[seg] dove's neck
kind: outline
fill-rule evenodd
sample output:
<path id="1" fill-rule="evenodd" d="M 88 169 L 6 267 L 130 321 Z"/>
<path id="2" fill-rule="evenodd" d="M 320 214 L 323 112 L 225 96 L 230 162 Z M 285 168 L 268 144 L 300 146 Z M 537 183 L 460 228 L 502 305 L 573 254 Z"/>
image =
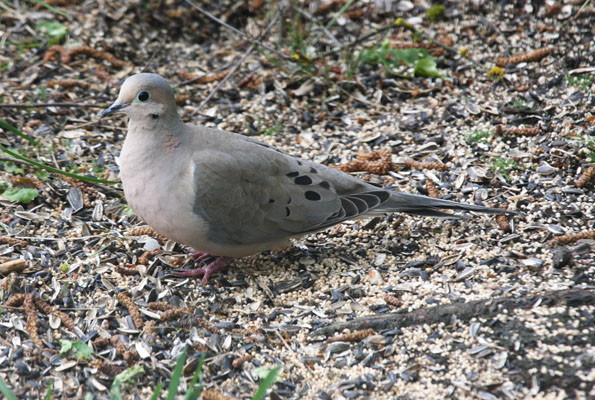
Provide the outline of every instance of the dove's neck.
<path id="1" fill-rule="evenodd" d="M 150 170 L 154 171 L 156 166 L 164 163 L 167 164 L 169 160 L 175 159 L 189 139 L 187 134 L 187 130 L 184 124 L 176 113 L 175 118 L 168 119 L 139 119 L 131 118 L 128 124 L 128 131 L 124 143 L 120 157 L 120 170 L 123 181 L 130 175 L 135 175 L 140 172 Z"/>
<path id="2" fill-rule="evenodd" d="M 183 122 L 176 114 L 174 118 L 164 119 L 160 118 L 155 120 L 148 118 L 137 119 L 131 118 L 128 124 L 128 132 L 123 147 L 122 156 L 130 157 L 134 158 L 139 157 L 153 157 L 163 152 L 167 152 L 176 148 L 183 140 L 185 131 Z"/>

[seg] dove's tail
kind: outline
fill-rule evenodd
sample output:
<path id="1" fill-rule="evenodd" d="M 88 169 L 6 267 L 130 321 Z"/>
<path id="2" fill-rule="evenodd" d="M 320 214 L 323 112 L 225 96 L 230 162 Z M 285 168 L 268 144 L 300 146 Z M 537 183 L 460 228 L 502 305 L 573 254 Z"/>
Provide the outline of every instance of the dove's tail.
<path id="1" fill-rule="evenodd" d="M 395 191 L 391 191 L 391 197 L 374 210 L 374 212 L 401 212 L 414 215 L 433 217 L 456 218 L 464 218 L 459 215 L 448 213 L 440 210 L 459 210 L 476 212 L 490 214 L 503 214 L 507 213 L 516 214 L 519 212 L 508 210 L 460 203 L 452 201 L 432 198 L 425 196 L 406 193 Z"/>

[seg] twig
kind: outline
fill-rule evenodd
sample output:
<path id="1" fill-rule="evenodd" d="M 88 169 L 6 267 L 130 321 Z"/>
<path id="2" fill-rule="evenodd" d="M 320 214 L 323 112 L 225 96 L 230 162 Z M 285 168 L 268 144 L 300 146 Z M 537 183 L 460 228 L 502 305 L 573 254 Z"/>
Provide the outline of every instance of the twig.
<path id="1" fill-rule="evenodd" d="M 455 317 L 460 320 L 468 320 L 472 318 L 481 316 L 485 317 L 499 313 L 503 310 L 511 310 L 519 308 L 527 309 L 539 304 L 546 306 L 561 305 L 571 307 L 595 304 L 595 290 L 589 289 L 572 288 L 568 289 L 548 292 L 531 296 L 490 298 L 462 303 L 445 304 L 432 307 L 426 307 L 407 312 L 399 312 L 356 318 L 352 320 L 328 325 L 314 331 L 311 336 L 328 335 L 348 329 L 355 331 L 371 328 L 375 330 L 390 329 L 422 324 L 434 324 L 440 322 L 449 322 Z"/>
<path id="2" fill-rule="evenodd" d="M 123 196 L 123 192 L 121 189 L 117 189 L 110 187 L 98 182 L 88 181 L 85 182 L 100 189 L 103 191 L 119 197 L 121 198 L 125 197 Z M 115 181 L 118 183 L 120 182 Z"/>
<path id="3" fill-rule="evenodd" d="M 85 104 L 69 102 L 60 102 L 56 103 L 36 103 L 26 104 L 22 103 L 12 104 L 0 104 L 0 108 L 25 108 L 46 107 L 63 107 L 86 108 L 105 108 L 105 105 L 93 104 Z"/>
<path id="4" fill-rule="evenodd" d="M 219 90 L 231 77 L 235 73 L 239 67 L 243 62 L 252 52 L 255 48 L 254 46 L 250 46 L 246 52 L 242 56 L 235 65 L 231 68 L 229 72 L 218 84 L 213 91 L 210 92 L 208 96 L 204 99 L 192 113 L 192 116 L 196 114 Z M 279 11 L 271 21 L 267 27 L 260 36 L 259 40 L 264 37 L 276 22 L 276 21 L 279 16 Z"/>
<path id="5" fill-rule="evenodd" d="M 263 44 L 260 39 L 254 39 L 249 36 L 240 30 L 228 24 L 223 21 L 197 5 L 196 3 L 190 0 L 184 0 L 190 5 L 214 21 L 220 24 L 226 28 L 241 36 L 247 40 L 251 43 L 259 46 L 271 52 L 288 61 L 293 61 L 290 57 L 270 47 Z"/>
<path id="6" fill-rule="evenodd" d="M 399 18 L 394 22 L 377 29 L 351 42 L 342 45 L 319 55 L 311 58 L 310 61 L 312 63 L 322 58 L 338 53 L 346 48 L 351 47 L 363 42 L 372 37 L 391 29 L 398 27 L 402 27 L 421 36 L 425 39 L 453 54 L 459 54 L 459 52 L 454 48 L 438 41 L 417 30 L 410 24 L 403 21 Z M 473 64 L 477 66 L 478 65 L 475 61 L 468 57 L 464 57 L 467 59 Z"/>
<path id="7" fill-rule="evenodd" d="M 7 157 L 0 157 L 0 163 L 1 161 L 8 162 L 12 162 L 16 164 L 21 163 L 19 164 L 30 165 L 27 161 L 21 160 L 15 158 Z"/>
<path id="8" fill-rule="evenodd" d="M 345 49 L 346 48 L 354 46 L 365 41 L 370 38 L 375 36 L 388 30 L 390 30 L 397 26 L 393 23 L 374 30 L 371 32 L 351 42 L 342 45 L 319 55 L 315 56 L 310 59 L 310 62 L 314 63 L 313 62 L 337 53 Z"/>
<path id="9" fill-rule="evenodd" d="M 340 46 L 341 44 L 338 40 L 326 27 L 319 23 L 319 22 L 316 17 L 304 10 L 300 8 L 298 11 L 299 13 L 311 21 L 317 24 L 319 29 L 332 41 L 337 45 Z M 317 40 L 314 45 L 316 44 L 318 40 Z"/>
<path id="10" fill-rule="evenodd" d="M 570 20 L 574 20 L 574 19 L 578 18 L 578 17 L 585 9 L 589 4 L 592 1 L 590 0 L 586 0 L 581 7 L 574 16 L 571 17 Z"/>
<path id="11" fill-rule="evenodd" d="M 153 52 L 145 64 L 141 69 L 140 72 L 144 72 L 148 70 L 151 65 L 158 54 L 166 47 L 165 44 L 165 36 L 163 36 L 163 37 L 160 44 L 157 49 Z"/>

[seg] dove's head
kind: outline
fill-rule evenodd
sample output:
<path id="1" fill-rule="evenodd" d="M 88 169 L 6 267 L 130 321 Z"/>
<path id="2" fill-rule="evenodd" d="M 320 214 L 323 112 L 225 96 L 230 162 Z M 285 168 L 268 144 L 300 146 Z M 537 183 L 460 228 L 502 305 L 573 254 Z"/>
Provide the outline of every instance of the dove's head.
<path id="1" fill-rule="evenodd" d="M 141 73 L 128 77 L 122 85 L 118 98 L 114 103 L 100 115 L 103 117 L 115 113 L 125 113 L 132 119 L 150 119 L 155 120 L 169 118 L 178 118 L 174 94 L 166 79 L 156 74 L 148 73 Z"/>

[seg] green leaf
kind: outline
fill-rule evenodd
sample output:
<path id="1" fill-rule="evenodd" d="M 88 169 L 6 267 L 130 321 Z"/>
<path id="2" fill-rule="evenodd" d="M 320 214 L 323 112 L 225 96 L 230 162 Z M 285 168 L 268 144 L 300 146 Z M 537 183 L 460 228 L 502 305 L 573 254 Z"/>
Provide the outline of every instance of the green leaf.
<path id="1" fill-rule="evenodd" d="M 7 400 L 17 400 L 17 398 L 12 391 L 6 384 L 2 378 L 0 378 L 0 392 L 4 395 Z"/>
<path id="2" fill-rule="evenodd" d="M 130 217 L 136 215 L 132 209 L 129 205 L 125 205 L 122 209 L 120 214 L 123 216 Z"/>
<path id="3" fill-rule="evenodd" d="M 252 399 L 253 400 L 262 400 L 265 396 L 268 389 L 274 383 L 281 368 L 281 366 L 278 366 L 272 369 L 268 367 L 261 367 L 256 369 L 253 373 L 257 375 L 259 378 L 263 379 L 258 388 Z M 263 374 L 264 372 L 264 376 L 260 376 Z"/>
<path id="4" fill-rule="evenodd" d="M 64 25 L 57 21 L 49 21 L 41 20 L 36 25 L 36 30 L 44 34 L 49 38 L 51 44 L 61 42 L 65 39 L 68 32 L 68 28 Z"/>
<path id="5" fill-rule="evenodd" d="M 445 7 L 442 5 L 436 5 L 426 10 L 426 14 L 429 20 L 433 22 L 438 20 L 439 19 L 444 15 Z"/>
<path id="6" fill-rule="evenodd" d="M 61 347 L 60 352 L 61 355 L 64 354 L 68 353 L 72 348 L 72 342 L 68 340 L 60 340 Z"/>
<path id="7" fill-rule="evenodd" d="M 49 174 L 47 171 L 43 170 L 39 169 L 41 170 L 35 170 L 34 173 L 35 176 L 42 181 L 44 181 L 49 178 Z"/>
<path id="8" fill-rule="evenodd" d="M 406 78 L 411 78 L 412 76 L 397 72 L 398 67 L 402 65 L 406 65 L 410 67 L 414 67 L 414 75 L 423 76 L 438 77 L 442 76 L 437 72 L 434 57 L 430 56 L 427 50 L 422 48 L 390 49 L 390 43 L 387 39 L 382 45 L 363 50 L 360 54 L 362 62 L 372 65 L 382 64 L 389 73 Z"/>
<path id="9" fill-rule="evenodd" d="M 77 341 L 73 342 L 68 340 L 60 340 L 61 347 L 60 354 L 65 354 L 72 351 L 78 361 L 85 361 L 90 359 L 93 352 L 90 346 L 83 342 Z"/>
<path id="10" fill-rule="evenodd" d="M 144 373 L 143 367 L 138 365 L 129 368 L 119 374 L 115 377 L 110 390 L 110 400 L 122 400 L 121 390 L 121 386 L 126 383 L 133 382 L 136 377 Z"/>
<path id="11" fill-rule="evenodd" d="M 182 375 L 183 368 L 187 355 L 187 348 L 179 356 L 175 367 L 173 371 L 171 380 L 168 386 L 167 400 L 175 400 L 181 375 Z"/>
<path id="12" fill-rule="evenodd" d="M 5 165 L 4 170 L 9 173 L 11 173 L 15 175 L 20 175 L 24 173 L 24 168 L 17 166 L 17 164 L 10 162 Z"/>
<path id="13" fill-rule="evenodd" d="M 430 77 L 434 77 L 438 78 L 443 76 L 438 72 L 436 67 L 436 63 L 433 59 L 427 58 L 419 60 L 415 63 L 414 70 L 414 75 L 417 76 Z"/>
<path id="14" fill-rule="evenodd" d="M 27 204 L 33 201 L 38 194 L 38 190 L 30 188 L 19 188 L 17 189 L 10 189 L 3 192 L 2 196 L 11 201 L 20 203 Z"/>

